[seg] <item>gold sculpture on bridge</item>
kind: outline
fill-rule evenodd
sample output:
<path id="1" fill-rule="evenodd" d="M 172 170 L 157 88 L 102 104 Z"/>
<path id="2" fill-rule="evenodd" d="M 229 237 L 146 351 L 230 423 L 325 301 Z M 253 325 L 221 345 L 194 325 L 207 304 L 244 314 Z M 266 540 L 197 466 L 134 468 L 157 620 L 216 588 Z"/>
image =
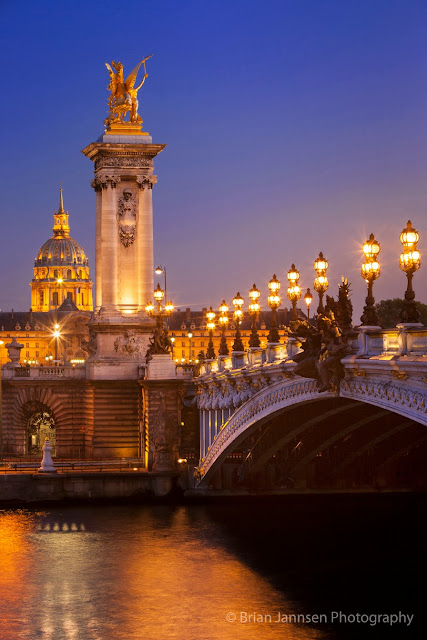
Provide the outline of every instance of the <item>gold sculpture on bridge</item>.
<path id="1" fill-rule="evenodd" d="M 119 62 L 112 61 L 110 65 L 106 63 L 110 78 L 110 82 L 108 88 L 110 95 L 108 100 L 109 110 L 109 114 L 104 122 L 107 128 L 107 133 L 122 134 L 137 134 L 141 133 L 142 118 L 138 113 L 138 99 L 137 95 L 148 76 L 146 69 L 146 61 L 153 56 L 149 55 L 140 61 L 124 81 L 123 64 Z M 144 65 L 144 75 L 139 85 L 135 87 L 136 78 L 141 65 Z M 125 121 L 123 120 L 129 112 L 129 120 Z"/>

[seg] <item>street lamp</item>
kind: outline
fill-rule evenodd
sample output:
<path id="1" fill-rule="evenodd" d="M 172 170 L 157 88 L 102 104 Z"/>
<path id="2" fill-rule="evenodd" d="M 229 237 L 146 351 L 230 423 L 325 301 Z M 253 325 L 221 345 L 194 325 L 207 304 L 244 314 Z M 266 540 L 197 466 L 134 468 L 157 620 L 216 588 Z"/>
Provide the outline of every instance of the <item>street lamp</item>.
<path id="1" fill-rule="evenodd" d="M 292 305 L 292 315 L 291 322 L 295 324 L 298 320 L 296 305 L 301 296 L 301 289 L 298 283 L 300 275 L 294 264 L 292 264 L 290 269 L 287 274 L 287 278 L 289 282 L 289 286 L 287 290 L 287 298 L 291 301 Z"/>
<path id="2" fill-rule="evenodd" d="M 211 306 L 207 312 L 206 315 L 208 321 L 206 326 L 209 332 L 209 341 L 206 356 L 207 359 L 215 359 L 215 354 L 213 342 L 213 332 L 215 328 L 215 317 L 216 315 Z"/>
<path id="3" fill-rule="evenodd" d="M 236 352 L 240 352 L 244 351 L 244 346 L 241 339 L 240 325 L 243 318 L 243 314 L 242 307 L 244 303 L 244 299 L 241 297 L 239 292 L 238 292 L 232 302 L 235 309 L 233 315 L 236 324 L 236 328 L 235 339 L 232 348 L 232 350 Z"/>
<path id="4" fill-rule="evenodd" d="M 259 313 L 260 309 L 260 305 L 258 301 L 261 295 L 255 284 L 249 292 L 249 297 L 251 301 L 248 309 L 252 319 L 251 336 L 250 334 L 249 347 L 260 347 L 260 340 L 257 332 L 256 319 Z"/>
<path id="5" fill-rule="evenodd" d="M 60 330 L 59 324 L 55 324 L 54 327 L 53 336 L 55 340 L 55 362 L 57 365 L 58 361 L 58 341 L 60 337 Z"/>
<path id="6" fill-rule="evenodd" d="M 193 360 L 192 359 L 191 345 L 191 341 L 193 336 L 193 333 L 190 331 L 188 331 L 187 336 L 188 334 L 189 342 L 189 361 Z"/>
<path id="7" fill-rule="evenodd" d="M 162 301 L 164 297 L 164 292 L 161 288 L 159 283 L 158 283 L 153 293 L 154 298 L 157 304 L 157 311 L 151 301 L 147 303 L 145 310 L 148 315 L 156 318 L 156 324 L 155 335 L 157 331 L 157 335 L 165 334 L 168 343 L 167 334 L 167 328 L 164 327 L 164 316 L 168 316 L 173 310 L 173 305 L 170 303 L 166 303 L 164 307 L 162 307 Z"/>
<path id="8" fill-rule="evenodd" d="M 324 294 L 328 288 L 329 284 L 326 274 L 328 267 L 328 261 L 324 257 L 322 252 L 320 252 L 318 257 L 314 263 L 314 267 L 317 276 L 314 281 L 314 287 L 315 291 L 319 294 L 319 305 L 317 309 L 317 314 L 324 314 L 323 298 Z"/>
<path id="9" fill-rule="evenodd" d="M 400 240 L 403 246 L 403 252 L 400 256 L 400 268 L 407 274 L 407 288 L 405 294 L 404 303 L 400 315 L 400 319 L 402 323 L 420 323 L 420 313 L 416 305 L 415 298 L 415 294 L 412 287 L 412 281 L 414 272 L 420 268 L 421 260 L 421 255 L 417 248 L 417 244 L 419 240 L 419 233 L 413 228 L 410 219 L 406 227 L 402 232 L 400 236 Z"/>
<path id="10" fill-rule="evenodd" d="M 373 282 L 380 276 L 380 266 L 377 258 L 380 251 L 380 245 L 375 239 L 374 235 L 371 233 L 369 238 L 363 245 L 362 250 L 366 261 L 362 264 L 361 273 L 367 284 L 368 288 L 365 306 L 361 317 L 362 325 L 369 326 L 378 326 L 379 322 L 377 314 L 374 306 L 375 300 L 373 296 Z"/>
<path id="11" fill-rule="evenodd" d="M 229 354 L 229 350 L 227 344 L 225 333 L 228 325 L 229 320 L 228 315 L 228 311 L 229 309 L 224 299 L 219 307 L 219 316 L 218 321 L 222 332 L 220 346 L 219 351 L 219 355 L 225 356 Z"/>
<path id="12" fill-rule="evenodd" d="M 158 265 L 155 270 L 155 273 L 158 275 L 164 274 L 165 290 L 165 299 L 167 299 L 167 284 L 166 267 L 164 266 Z"/>
<path id="13" fill-rule="evenodd" d="M 307 288 L 306 295 L 305 293 L 304 299 L 307 306 L 307 320 L 309 324 L 310 318 L 310 306 L 312 302 L 313 298 L 313 297 L 311 293 L 310 288 Z"/>
<path id="14" fill-rule="evenodd" d="M 172 333 L 171 337 L 170 338 L 171 345 L 172 359 L 174 358 L 174 345 L 175 339 L 176 339 L 174 334 Z"/>
<path id="15" fill-rule="evenodd" d="M 267 299 L 268 305 L 272 310 L 272 318 L 270 330 L 268 336 L 268 343 L 279 343 L 280 339 L 279 333 L 277 327 L 276 310 L 280 307 L 281 299 L 278 293 L 280 289 L 280 282 L 277 278 L 275 273 L 270 281 L 269 280 L 268 286 L 270 293 Z"/>

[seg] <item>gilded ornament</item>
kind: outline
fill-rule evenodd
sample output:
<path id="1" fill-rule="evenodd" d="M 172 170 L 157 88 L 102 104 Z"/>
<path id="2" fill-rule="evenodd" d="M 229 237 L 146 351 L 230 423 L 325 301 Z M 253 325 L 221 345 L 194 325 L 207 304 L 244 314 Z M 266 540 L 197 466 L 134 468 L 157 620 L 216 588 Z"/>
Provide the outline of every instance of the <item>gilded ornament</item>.
<path id="1" fill-rule="evenodd" d="M 142 119 L 138 112 L 139 105 L 137 95 L 148 76 L 145 63 L 152 55 L 145 58 L 136 66 L 124 81 L 123 64 L 119 62 L 112 61 L 110 65 L 106 63 L 110 78 L 110 82 L 108 88 L 110 95 L 108 100 L 109 112 L 108 116 L 105 120 L 106 129 L 111 131 L 112 126 L 119 125 L 126 128 L 132 129 L 132 125 L 136 125 L 136 129 L 140 129 L 142 123 Z M 142 64 L 144 65 L 144 75 L 142 80 L 136 88 L 135 84 L 138 72 Z M 125 121 L 123 120 L 129 112 L 129 120 Z"/>

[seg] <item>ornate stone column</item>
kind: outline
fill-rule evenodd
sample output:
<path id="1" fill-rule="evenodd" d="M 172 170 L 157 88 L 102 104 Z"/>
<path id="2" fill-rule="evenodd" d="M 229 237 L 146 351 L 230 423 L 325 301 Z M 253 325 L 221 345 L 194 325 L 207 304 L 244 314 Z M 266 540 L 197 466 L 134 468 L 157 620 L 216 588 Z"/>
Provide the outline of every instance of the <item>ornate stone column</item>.
<path id="1" fill-rule="evenodd" d="M 89 379 L 138 379 L 138 366 L 144 359 L 154 325 L 145 312 L 145 306 L 153 295 L 153 213 L 152 200 L 153 186 L 157 180 L 153 173 L 153 159 L 166 145 L 154 145 L 150 136 L 146 133 L 117 135 L 106 133 L 83 150 L 83 154 L 94 162 L 94 178 L 91 183 L 96 193 L 96 309 L 98 313 L 89 327 L 92 351 L 89 361 Z"/>

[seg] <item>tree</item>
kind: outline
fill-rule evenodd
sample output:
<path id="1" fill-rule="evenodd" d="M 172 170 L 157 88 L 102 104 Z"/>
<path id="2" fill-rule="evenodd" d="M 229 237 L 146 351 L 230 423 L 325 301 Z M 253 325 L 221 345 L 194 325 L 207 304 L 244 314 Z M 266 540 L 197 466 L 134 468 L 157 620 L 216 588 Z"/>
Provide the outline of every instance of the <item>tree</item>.
<path id="1" fill-rule="evenodd" d="M 379 324 L 384 328 L 394 328 L 400 321 L 400 313 L 404 303 L 403 299 L 397 298 L 392 299 L 382 300 L 378 303 L 375 306 L 379 321 Z M 421 316 L 420 322 L 425 326 L 427 325 L 427 305 L 419 302 L 417 302 L 417 307 L 420 312 Z"/>

